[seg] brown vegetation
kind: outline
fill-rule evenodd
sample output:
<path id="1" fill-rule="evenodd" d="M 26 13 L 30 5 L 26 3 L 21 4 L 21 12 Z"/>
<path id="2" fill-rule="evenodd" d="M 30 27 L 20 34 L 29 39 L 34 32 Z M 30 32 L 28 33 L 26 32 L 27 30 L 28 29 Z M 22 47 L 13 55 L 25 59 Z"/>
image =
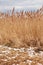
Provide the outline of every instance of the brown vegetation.
<path id="1" fill-rule="evenodd" d="M 20 12 L 16 12 L 15 14 L 14 9 L 13 10 L 11 14 L 11 16 L 9 12 L 5 13 L 0 13 L 0 65 L 43 65 L 43 7 L 39 10 L 36 11 L 38 12 L 23 12 L 23 11 L 19 13 Z M 15 48 L 10 48 L 13 47 Z M 10 47 L 7 47 L 8 46 Z"/>
<path id="2" fill-rule="evenodd" d="M 36 11 L 38 12 L 23 12 L 23 11 L 19 13 L 19 12 L 14 13 L 14 8 L 11 15 L 10 16 L 9 12 L 5 13 L 0 13 L 0 44 L 1 44 L 13 47 L 20 47 L 18 48 L 23 47 L 36 46 L 41 47 L 39 46 L 43 47 L 43 7 L 39 10 Z"/>

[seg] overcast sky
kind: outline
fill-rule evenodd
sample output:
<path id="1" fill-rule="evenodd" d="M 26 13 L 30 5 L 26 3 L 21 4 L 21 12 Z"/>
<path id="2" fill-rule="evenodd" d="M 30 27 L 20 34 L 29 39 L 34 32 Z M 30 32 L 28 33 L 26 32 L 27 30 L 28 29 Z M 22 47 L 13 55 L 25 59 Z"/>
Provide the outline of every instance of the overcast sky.
<path id="1" fill-rule="evenodd" d="M 13 8 L 14 6 L 16 10 L 19 9 L 36 9 L 41 8 L 41 7 L 43 4 L 43 0 L 0 0 L 0 11 L 8 9 L 6 10 L 8 10 Z"/>

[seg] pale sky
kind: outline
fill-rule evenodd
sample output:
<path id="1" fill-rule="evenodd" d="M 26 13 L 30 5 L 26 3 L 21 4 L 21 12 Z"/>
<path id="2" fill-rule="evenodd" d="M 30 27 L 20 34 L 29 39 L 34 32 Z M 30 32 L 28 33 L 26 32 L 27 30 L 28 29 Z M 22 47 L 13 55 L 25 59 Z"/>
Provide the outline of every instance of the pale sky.
<path id="1" fill-rule="evenodd" d="M 36 9 L 41 8 L 41 7 L 43 4 L 43 0 L 0 0 L 0 11 L 4 10 L 8 10 L 14 8 L 15 6 L 15 10 L 20 9 L 18 10 L 27 9 Z"/>

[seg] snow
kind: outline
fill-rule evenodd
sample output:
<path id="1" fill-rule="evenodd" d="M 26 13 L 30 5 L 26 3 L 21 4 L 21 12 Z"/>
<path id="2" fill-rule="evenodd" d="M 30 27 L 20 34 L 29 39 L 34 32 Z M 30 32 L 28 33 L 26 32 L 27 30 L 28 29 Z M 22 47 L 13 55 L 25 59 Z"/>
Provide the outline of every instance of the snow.
<path id="1" fill-rule="evenodd" d="M 0 59 L 1 61 L 6 62 L 8 61 L 12 62 L 12 65 L 15 65 L 16 62 L 16 65 L 20 65 L 17 62 L 23 62 L 23 63 L 28 63 L 29 65 L 31 65 L 32 62 L 36 62 L 34 60 L 35 57 L 37 57 L 37 58 L 41 58 L 42 61 L 43 62 L 43 51 L 41 51 L 38 53 L 35 52 L 33 47 L 29 47 L 29 48 L 11 48 L 11 47 L 3 46 L 3 45 L 0 45 Z M 38 61 L 37 65 L 43 65 L 41 62 L 39 63 Z M 32 61 L 31 59 L 33 59 Z M 15 63 L 13 61 L 15 61 Z M 22 53 L 24 53 L 22 54 Z M 25 54 L 23 55 L 23 54 Z M 23 59 L 25 59 L 23 60 Z M 27 57 L 26 57 L 27 56 Z M 40 59 L 39 59 L 40 60 Z"/>
<path id="2" fill-rule="evenodd" d="M 31 47 L 27 49 L 28 55 L 32 57 L 35 55 L 35 52 L 32 47 Z"/>

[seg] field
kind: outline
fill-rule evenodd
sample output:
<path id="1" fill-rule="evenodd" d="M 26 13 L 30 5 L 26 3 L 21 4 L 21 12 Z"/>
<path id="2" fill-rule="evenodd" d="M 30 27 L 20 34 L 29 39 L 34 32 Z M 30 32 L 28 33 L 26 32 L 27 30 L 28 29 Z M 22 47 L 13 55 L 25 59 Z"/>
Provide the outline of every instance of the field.
<path id="1" fill-rule="evenodd" d="M 37 12 L 32 12 L 28 11 L 30 12 L 26 12 L 20 11 L 22 12 L 16 12 L 15 14 L 14 10 L 15 12 L 14 7 L 12 11 L 11 10 L 11 15 L 9 12 L 3 13 L 0 12 L 0 65 L 19 65 L 17 64 L 22 65 L 43 65 L 43 7 L 41 9 L 36 11 Z M 30 49 L 32 55 L 32 52 L 34 56 L 35 57 L 30 57 L 28 54 L 29 50 L 28 52 L 26 51 L 30 48 L 34 48 L 34 54 Z M 18 58 L 15 58 L 12 59 L 12 56 L 11 58 L 10 60 L 6 58 L 9 57 L 10 58 L 8 55 L 14 56 L 12 55 L 15 55 L 16 52 L 21 55 L 16 57 Z M 25 48 L 25 50 L 23 53 L 23 49 L 22 52 L 19 51 L 22 47 L 22 49 L 24 48 Z M 9 46 L 12 50 L 7 49 L 9 48 Z M 15 47 L 16 51 L 14 50 Z M 5 61 L 3 59 L 4 57 Z M 16 61 L 15 59 L 16 59 L 18 60 Z M 18 48 L 19 50 L 17 51 Z M 39 54 L 41 54 L 42 52 L 42 55 Z M 30 63 L 32 64 L 27 64 Z M 7 45 L 7 48 L 6 47 Z M 9 61 L 6 61 L 7 60 Z"/>

